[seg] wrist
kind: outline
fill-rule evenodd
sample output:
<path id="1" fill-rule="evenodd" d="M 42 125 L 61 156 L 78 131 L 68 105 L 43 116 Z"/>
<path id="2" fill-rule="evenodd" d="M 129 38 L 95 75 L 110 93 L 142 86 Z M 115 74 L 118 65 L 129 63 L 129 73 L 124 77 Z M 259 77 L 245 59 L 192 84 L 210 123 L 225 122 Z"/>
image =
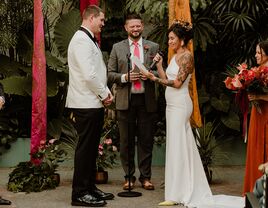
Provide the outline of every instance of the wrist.
<path id="1" fill-rule="evenodd" d="M 128 82 L 128 73 L 127 75 L 126 73 L 124 77 L 126 82 Z"/>

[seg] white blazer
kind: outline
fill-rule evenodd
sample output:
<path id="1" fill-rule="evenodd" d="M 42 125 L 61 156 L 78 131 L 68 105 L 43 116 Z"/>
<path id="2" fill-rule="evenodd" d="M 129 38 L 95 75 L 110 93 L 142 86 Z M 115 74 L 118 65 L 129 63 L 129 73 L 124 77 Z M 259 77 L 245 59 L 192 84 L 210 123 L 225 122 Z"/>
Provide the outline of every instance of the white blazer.
<path id="1" fill-rule="evenodd" d="M 102 101 L 107 97 L 110 91 L 107 86 L 107 70 L 103 58 L 101 51 L 95 44 L 88 36 L 84 31 L 78 30 L 74 35 L 69 43 L 68 52 L 69 79 L 69 83 L 66 101 L 66 107 L 71 108 L 99 108 L 103 107 Z"/>

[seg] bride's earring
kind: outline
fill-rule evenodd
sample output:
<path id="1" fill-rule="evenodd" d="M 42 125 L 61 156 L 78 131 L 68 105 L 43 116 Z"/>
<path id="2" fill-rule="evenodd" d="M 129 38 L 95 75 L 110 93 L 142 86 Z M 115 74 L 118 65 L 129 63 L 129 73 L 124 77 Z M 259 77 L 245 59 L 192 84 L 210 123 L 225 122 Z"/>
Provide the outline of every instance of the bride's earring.
<path id="1" fill-rule="evenodd" d="M 184 46 L 184 41 L 182 39 L 181 44 L 181 46 Z"/>

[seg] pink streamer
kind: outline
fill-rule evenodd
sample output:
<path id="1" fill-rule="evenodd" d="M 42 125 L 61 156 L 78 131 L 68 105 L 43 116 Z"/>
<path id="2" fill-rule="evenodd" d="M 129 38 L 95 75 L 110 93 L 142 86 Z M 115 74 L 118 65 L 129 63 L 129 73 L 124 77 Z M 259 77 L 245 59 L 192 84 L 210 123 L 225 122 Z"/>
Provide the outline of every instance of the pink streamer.
<path id="1" fill-rule="evenodd" d="M 42 0 L 34 0 L 34 41 L 33 46 L 32 69 L 32 113 L 31 136 L 31 148 L 30 146 L 31 155 L 38 151 L 39 146 L 41 141 L 44 142 L 46 141 L 47 127 L 47 106 L 46 83 L 46 62 L 45 53 L 44 36 L 43 21 L 42 4 Z M 41 161 L 31 157 L 31 162 L 38 165 Z"/>

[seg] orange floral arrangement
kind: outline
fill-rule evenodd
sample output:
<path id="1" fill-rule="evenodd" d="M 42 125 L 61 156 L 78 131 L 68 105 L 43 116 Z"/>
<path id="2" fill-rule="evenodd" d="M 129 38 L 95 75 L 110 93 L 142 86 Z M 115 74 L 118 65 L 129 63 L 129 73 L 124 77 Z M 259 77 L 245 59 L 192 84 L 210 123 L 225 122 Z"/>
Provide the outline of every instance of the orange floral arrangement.
<path id="1" fill-rule="evenodd" d="M 268 92 L 268 67 L 255 67 L 249 68 L 246 63 L 243 63 L 233 68 L 229 67 L 227 73 L 227 77 L 224 82 L 226 87 L 227 88 L 235 92 L 236 94 L 235 100 L 238 105 L 239 106 L 244 118 L 243 125 L 243 136 L 245 133 L 245 128 L 247 121 L 247 117 L 249 106 L 248 93 L 260 94 L 264 94 Z M 261 109 L 257 101 L 252 101 L 252 103 L 256 108 L 259 113 L 261 113 Z"/>

